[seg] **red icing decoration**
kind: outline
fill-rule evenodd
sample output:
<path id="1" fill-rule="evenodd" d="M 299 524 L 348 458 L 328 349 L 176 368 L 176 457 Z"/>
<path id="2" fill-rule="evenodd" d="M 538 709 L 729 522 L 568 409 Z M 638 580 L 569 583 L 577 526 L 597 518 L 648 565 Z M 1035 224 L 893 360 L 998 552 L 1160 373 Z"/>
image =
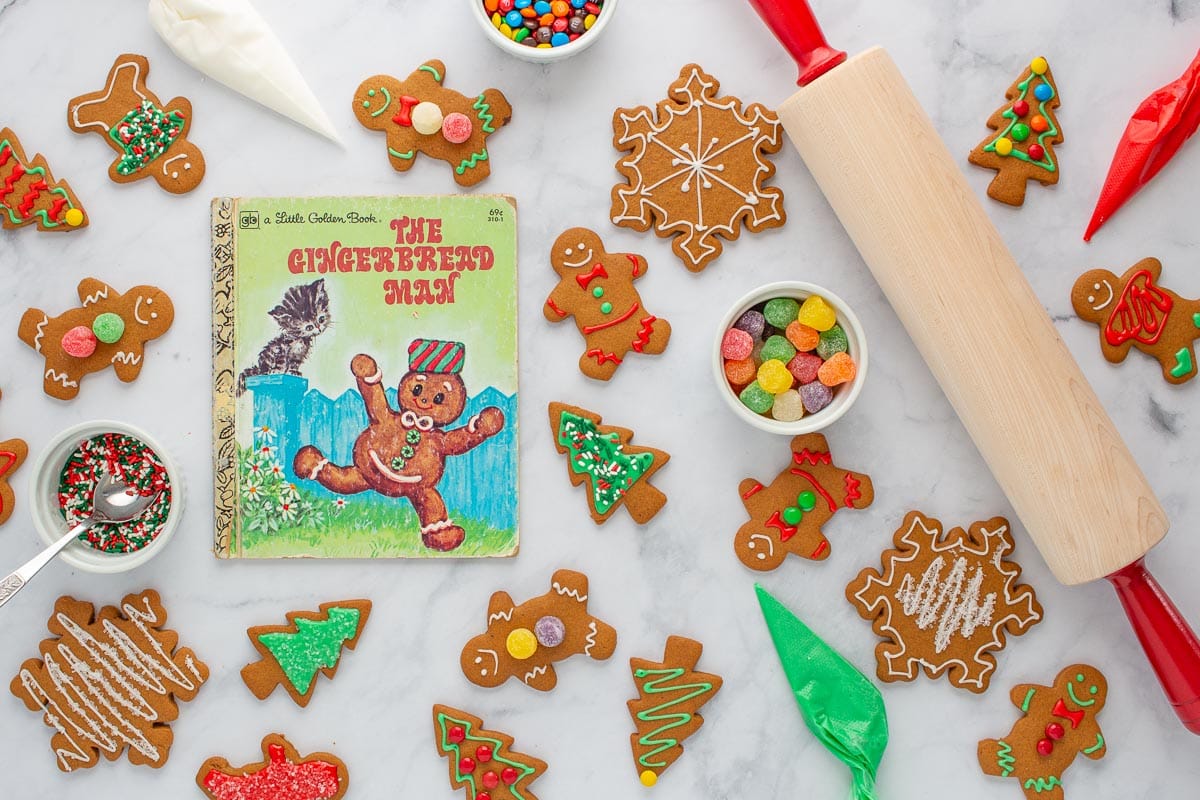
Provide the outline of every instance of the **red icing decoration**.
<path id="1" fill-rule="evenodd" d="M 1142 344 L 1153 345 L 1158 341 L 1165 327 L 1165 323 L 1173 305 L 1173 299 L 1154 284 L 1152 274 L 1144 269 L 1135 273 L 1124 287 L 1120 298 L 1115 304 L 1104 331 L 1105 339 L 1111 346 L 1118 346 L 1127 341 L 1134 340 Z"/>
<path id="2" fill-rule="evenodd" d="M 595 358 L 597 363 L 601 365 L 610 361 L 619 365 L 623 360 L 619 357 L 614 354 L 616 353 L 605 352 L 599 348 L 592 348 L 586 352 L 587 357 Z"/>
<path id="3" fill-rule="evenodd" d="M 1062 739 L 1065 735 L 1065 730 L 1061 724 L 1053 722 L 1046 726 L 1046 735 L 1051 739 L 1056 741 Z"/>
<path id="4" fill-rule="evenodd" d="M 845 506 L 852 509 L 854 501 L 861 499 L 861 493 L 860 491 L 861 483 L 852 473 L 847 472 L 844 482 L 846 491 L 845 500 Z"/>
<path id="5" fill-rule="evenodd" d="M 411 127 L 412 123 L 411 118 L 411 109 L 420 102 L 417 98 L 405 95 L 399 96 L 400 108 L 398 112 L 392 119 L 393 122 L 404 127 Z"/>
<path id="6" fill-rule="evenodd" d="M 562 317 L 566 317 L 568 314 L 556 305 L 552 298 L 547 300 L 547 305 L 549 305 L 553 311 Z"/>
<path id="7" fill-rule="evenodd" d="M 814 453 L 805 448 L 798 453 L 793 453 L 793 460 L 795 464 L 800 465 L 806 464 L 815 466 L 819 464 L 830 465 L 832 461 L 830 453 L 826 452 L 820 453 Z"/>
<path id="8" fill-rule="evenodd" d="M 632 344 L 633 349 L 637 352 L 644 352 L 644 347 L 648 343 L 653 331 L 653 324 L 657 321 L 657 317 L 650 315 L 641 320 L 641 327 L 635 339 Z"/>
<path id="9" fill-rule="evenodd" d="M 819 495 L 824 498 L 828 505 L 831 512 L 836 512 L 837 508 L 837 504 L 832 497 L 816 479 L 811 474 L 806 471 L 797 469 L 790 469 L 791 474 L 805 478 Z M 825 454 L 826 463 L 829 463 L 831 458 L 829 454 Z"/>
<path id="10" fill-rule="evenodd" d="M 1012 104 L 1012 111 L 1018 118 L 1023 117 L 1029 112 L 1029 106 L 1026 100 L 1018 100 Z"/>
<path id="11" fill-rule="evenodd" d="M 756 481 L 753 487 L 748 490 L 742 496 L 743 499 L 747 499 L 765 488 L 764 485 Z"/>
<path id="12" fill-rule="evenodd" d="M 782 542 L 786 542 L 795 535 L 797 531 L 797 527 L 788 525 L 782 520 L 780 510 L 775 510 L 765 524 L 766 527 L 773 527 L 780 531 L 779 540 Z"/>
<path id="13" fill-rule="evenodd" d="M 1027 149 L 1027 153 L 1030 158 L 1035 161 L 1040 161 L 1044 158 L 1045 152 L 1043 146 L 1036 144 L 1031 144 Z"/>
<path id="14" fill-rule="evenodd" d="M 1036 744 L 1037 752 L 1043 756 L 1048 756 L 1052 753 L 1054 746 L 1053 742 L 1048 739 L 1042 739 Z"/>
<path id="15" fill-rule="evenodd" d="M 588 334 L 620 324 L 632 316 L 640 309 L 640 303 L 634 303 L 629 310 L 618 317 L 609 321 L 595 325 L 589 326 L 585 326 L 582 330 L 583 334 Z"/>
<path id="16" fill-rule="evenodd" d="M 464 756 L 464 757 L 460 759 L 458 766 L 460 772 L 466 774 L 474 772 L 476 764 L 472 758 Z"/>
<path id="17" fill-rule="evenodd" d="M 1070 720 L 1073 729 L 1077 728 L 1082 721 L 1086 712 L 1082 709 L 1075 711 L 1068 710 L 1063 699 L 1059 698 L 1056 703 L 1052 711 L 1053 715 L 1059 717 Z"/>
<path id="18" fill-rule="evenodd" d="M 633 254 L 626 254 L 626 256 L 631 262 L 633 266 L 632 273 L 632 277 L 637 278 L 640 273 L 640 263 L 638 257 Z"/>
<path id="19" fill-rule="evenodd" d="M 499 785 L 500 779 L 496 772 L 488 770 L 481 777 L 481 782 L 486 789 L 494 789 Z"/>
<path id="20" fill-rule="evenodd" d="M 516 769 L 511 767 L 506 767 L 501 773 L 501 780 L 507 785 L 512 785 L 518 780 L 518 773 Z"/>
<path id="21" fill-rule="evenodd" d="M 476 750 L 475 756 L 479 763 L 487 763 L 492 759 L 493 751 L 488 745 L 480 745 Z"/>
<path id="22" fill-rule="evenodd" d="M 596 263 L 588 273 L 584 274 L 580 274 L 575 277 L 582 289 L 587 289 L 590 282 L 597 277 L 609 277 L 608 273 L 601 263 Z"/>
<path id="23" fill-rule="evenodd" d="M 206 789 L 218 800 L 320 800 L 337 795 L 341 788 L 337 765 L 322 761 L 309 761 L 298 763 L 288 761 L 283 747 L 272 743 L 268 748 L 269 763 L 259 771 L 242 775 L 229 775 L 214 769 L 206 775 L 203 782 Z"/>
<path id="24" fill-rule="evenodd" d="M 810 559 L 817 560 L 822 553 L 829 547 L 828 540 L 824 539 L 811 554 Z"/>
<path id="25" fill-rule="evenodd" d="M 450 728 L 448 732 L 448 737 L 449 741 L 456 744 L 462 742 L 465 738 L 465 730 L 460 726 L 455 725 Z"/>

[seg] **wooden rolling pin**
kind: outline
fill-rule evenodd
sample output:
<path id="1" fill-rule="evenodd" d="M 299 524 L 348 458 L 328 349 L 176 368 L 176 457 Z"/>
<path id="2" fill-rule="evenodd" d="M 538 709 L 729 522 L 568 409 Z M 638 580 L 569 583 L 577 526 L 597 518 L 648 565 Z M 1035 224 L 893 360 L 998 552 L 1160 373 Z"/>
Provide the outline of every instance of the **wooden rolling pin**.
<path id="1" fill-rule="evenodd" d="M 1140 561 L 1165 534 L 1169 524 L 1159 501 L 934 127 L 886 51 L 875 47 L 852 58 L 828 45 L 805 0 L 749 0 L 801 66 L 800 91 L 777 108 L 783 125 L 1056 577 L 1068 586 L 1108 576 L 1112 580 L 1170 700 L 1187 728 L 1200 734 L 1200 643 Z"/>

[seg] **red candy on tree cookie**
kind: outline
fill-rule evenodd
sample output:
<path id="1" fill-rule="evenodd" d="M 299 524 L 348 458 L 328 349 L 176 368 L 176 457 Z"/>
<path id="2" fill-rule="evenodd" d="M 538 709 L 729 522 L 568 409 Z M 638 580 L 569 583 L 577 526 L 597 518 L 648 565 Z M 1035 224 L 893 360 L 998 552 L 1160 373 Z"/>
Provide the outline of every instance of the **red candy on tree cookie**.
<path id="1" fill-rule="evenodd" d="M 8 127 L 0 130 L 0 226 L 8 230 L 35 224 L 39 230 L 59 232 L 77 230 L 87 226 L 88 218 L 68 182 L 55 180 L 44 157 L 40 154 L 28 159 L 15 133 Z"/>
<path id="2" fill-rule="evenodd" d="M 735 550 L 742 563 L 755 570 L 770 571 L 780 566 L 789 553 L 812 560 L 822 560 L 828 557 L 831 548 L 821 528 L 841 509 L 864 509 L 874 500 L 873 485 L 869 476 L 834 466 L 826 438 L 821 433 L 796 436 L 791 442 L 792 457 L 789 464 L 768 487 L 753 478 L 745 478 L 737 488 L 751 520 L 739 527 L 734 543 Z"/>
<path id="3" fill-rule="evenodd" d="M 466 788 L 466 800 L 538 800 L 527 787 L 547 770 L 547 764 L 539 759 L 513 750 L 514 738 L 504 733 L 485 729 L 480 718 L 446 705 L 436 704 L 432 709 L 435 741 L 440 755 L 447 758 L 450 783 L 453 789 Z"/>
<path id="4" fill-rule="evenodd" d="M 988 188 L 988 195 L 998 201 L 1015 206 L 1023 205 L 1027 181 L 1034 180 L 1044 185 L 1055 185 L 1059 179 L 1059 167 L 1053 147 L 1065 141 L 1054 112 L 1060 104 L 1057 88 L 1045 57 L 1033 58 L 1027 69 L 1008 90 L 1006 96 L 1011 102 L 996 111 L 988 121 L 988 127 L 999 132 L 982 141 L 969 155 L 969 162 L 998 172 Z"/>
<path id="5" fill-rule="evenodd" d="M 1074 309 L 1079 318 L 1100 326 L 1100 345 L 1105 358 L 1112 363 L 1123 362 L 1132 347 L 1159 360 L 1164 379 L 1173 384 L 1185 383 L 1197 375 L 1194 341 L 1200 337 L 1200 300 L 1189 300 L 1159 285 L 1163 264 L 1156 258 L 1145 258 L 1131 267 L 1120 277 L 1105 269 L 1090 270 L 1078 278 L 1073 287 L 1071 297 Z"/>
<path id="6" fill-rule="evenodd" d="M 349 776 L 344 761 L 329 753 L 320 752 L 301 757 L 295 747 L 281 734 L 269 734 L 261 742 L 264 761 L 234 768 L 224 757 L 213 757 L 204 762 L 196 776 L 196 783 L 210 800 L 341 800 L 349 788 Z"/>

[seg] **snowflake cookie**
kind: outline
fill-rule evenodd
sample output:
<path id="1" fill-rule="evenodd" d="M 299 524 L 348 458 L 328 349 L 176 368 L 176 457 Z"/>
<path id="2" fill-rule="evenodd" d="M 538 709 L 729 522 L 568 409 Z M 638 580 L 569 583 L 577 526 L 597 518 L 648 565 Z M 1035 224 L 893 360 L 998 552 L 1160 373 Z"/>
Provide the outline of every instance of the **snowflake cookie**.
<path id="1" fill-rule="evenodd" d="M 752 233 L 785 224 L 782 190 L 761 186 L 776 169 L 768 156 L 781 150 L 782 132 L 778 117 L 759 103 L 744 108 L 739 98 L 718 96 L 720 83 L 695 63 L 682 68 L 679 79 L 669 88 L 669 97 L 654 108 L 617 109 L 613 120 L 615 149 L 628 155 L 617 162 L 617 170 L 628 182 L 612 188 L 612 223 L 642 232 L 653 226 L 658 237 L 674 237 L 672 249 L 690 271 L 701 271 L 722 253 L 722 239 L 736 240 L 744 224 Z"/>
<path id="2" fill-rule="evenodd" d="M 914 510 L 908 514 L 894 536 L 894 549 L 883 552 L 882 571 L 867 567 L 846 587 L 846 596 L 864 619 L 872 620 L 875 632 L 887 640 L 876 646 L 877 674 L 883 682 L 913 681 L 922 667 L 932 679 L 947 671 L 952 684 L 979 694 L 986 691 L 996 664 L 993 652 L 1004 648 L 1006 635 L 1020 635 L 1042 619 L 1042 609 L 1031 586 L 1016 583 L 1022 568 L 1006 558 L 1014 546 L 1009 522 L 1001 516 L 944 533 L 940 522 Z"/>

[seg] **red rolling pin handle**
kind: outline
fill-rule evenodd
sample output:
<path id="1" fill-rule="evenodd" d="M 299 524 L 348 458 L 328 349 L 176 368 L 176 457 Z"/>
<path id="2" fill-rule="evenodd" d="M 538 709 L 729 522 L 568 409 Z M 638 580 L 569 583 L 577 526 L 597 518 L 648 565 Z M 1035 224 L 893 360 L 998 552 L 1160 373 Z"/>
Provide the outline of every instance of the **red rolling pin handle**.
<path id="1" fill-rule="evenodd" d="M 847 57 L 846 53 L 829 46 L 819 25 L 806 0 L 748 0 L 760 16 L 796 61 L 800 69 L 798 85 L 805 86 L 832 68 L 844 62 Z"/>
<path id="2" fill-rule="evenodd" d="M 1107 577 L 1114 587 L 1139 640 L 1149 659 L 1169 700 L 1183 724 L 1193 733 L 1200 734 L 1200 642 L 1165 592 L 1146 568 L 1143 559 L 1138 560 Z"/>

